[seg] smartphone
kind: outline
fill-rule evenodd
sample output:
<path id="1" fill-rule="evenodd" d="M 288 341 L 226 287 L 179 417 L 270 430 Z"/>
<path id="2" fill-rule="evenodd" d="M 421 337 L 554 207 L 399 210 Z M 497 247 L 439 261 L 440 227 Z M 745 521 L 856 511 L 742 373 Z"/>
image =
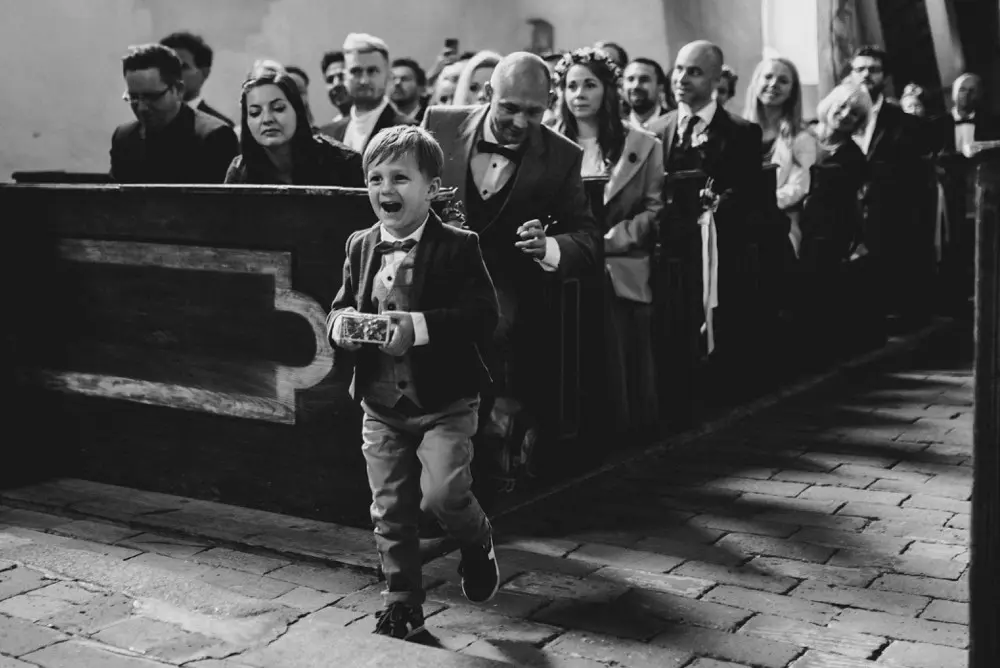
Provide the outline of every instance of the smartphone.
<path id="1" fill-rule="evenodd" d="M 456 38 L 445 38 L 444 43 L 445 49 L 457 54 L 459 47 L 459 40 Z"/>

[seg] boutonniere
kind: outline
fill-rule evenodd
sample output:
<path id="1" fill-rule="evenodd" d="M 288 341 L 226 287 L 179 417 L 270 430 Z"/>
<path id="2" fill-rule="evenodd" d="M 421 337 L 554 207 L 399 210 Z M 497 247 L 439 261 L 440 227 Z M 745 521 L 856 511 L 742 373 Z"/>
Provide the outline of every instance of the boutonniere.
<path id="1" fill-rule="evenodd" d="M 691 144 L 691 148 L 697 148 L 705 144 L 709 140 L 707 130 L 696 134 L 692 137 Z"/>

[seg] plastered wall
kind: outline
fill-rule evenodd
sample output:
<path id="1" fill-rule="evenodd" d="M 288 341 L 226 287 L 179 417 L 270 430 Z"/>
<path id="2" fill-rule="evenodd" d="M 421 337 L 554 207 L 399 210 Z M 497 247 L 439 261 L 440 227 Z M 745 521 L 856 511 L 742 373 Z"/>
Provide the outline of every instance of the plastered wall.
<path id="1" fill-rule="evenodd" d="M 124 89 L 119 62 L 128 45 L 153 41 L 174 30 L 188 29 L 202 34 L 215 50 L 215 68 L 203 92 L 206 99 L 229 116 L 237 117 L 239 85 L 251 61 L 262 56 L 304 67 L 314 79 L 310 97 L 317 120 L 323 122 L 331 111 L 320 82 L 319 61 L 323 51 L 339 47 L 348 31 L 367 31 L 386 38 L 394 55 L 413 57 L 430 66 L 446 37 L 460 37 L 462 49 L 491 48 L 505 53 L 530 45 L 529 18 L 545 19 L 554 25 L 556 48 L 567 49 L 607 38 L 622 43 L 632 55 L 656 58 L 669 67 L 678 48 L 699 36 L 719 42 L 742 77 L 738 99 L 731 109 L 739 109 L 744 85 L 761 53 L 760 0 L 614 0 L 265 0 L 0 0 L 0 58 L 0 79 L 7 94 L 0 117 L 0 180 L 17 170 L 54 169 L 105 171 L 111 132 L 117 124 L 131 119 L 131 112 L 120 96 Z"/>

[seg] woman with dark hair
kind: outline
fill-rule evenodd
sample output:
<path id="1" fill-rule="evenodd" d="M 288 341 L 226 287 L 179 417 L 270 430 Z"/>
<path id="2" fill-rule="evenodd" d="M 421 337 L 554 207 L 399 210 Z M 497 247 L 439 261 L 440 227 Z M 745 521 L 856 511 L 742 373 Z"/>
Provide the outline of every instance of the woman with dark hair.
<path id="1" fill-rule="evenodd" d="M 591 48 L 582 48 L 565 55 L 555 67 L 556 85 L 561 94 L 558 113 L 552 124 L 555 129 L 584 148 L 582 171 L 583 177 L 605 177 L 603 230 L 604 236 L 606 295 L 606 335 L 608 350 L 608 397 L 612 402 L 617 433 L 644 436 L 653 435 L 658 426 L 658 406 L 652 348 L 652 287 L 650 281 L 650 250 L 655 238 L 658 218 L 663 208 L 662 193 L 664 174 L 662 145 L 655 135 L 623 122 L 619 112 L 621 69 L 603 50 Z"/>
<path id="2" fill-rule="evenodd" d="M 241 153 L 231 163 L 225 179 L 226 184 L 272 184 L 365 187 L 360 154 L 331 138 L 313 132 L 309 123 L 309 116 L 295 81 L 283 68 L 255 67 L 241 89 Z"/>

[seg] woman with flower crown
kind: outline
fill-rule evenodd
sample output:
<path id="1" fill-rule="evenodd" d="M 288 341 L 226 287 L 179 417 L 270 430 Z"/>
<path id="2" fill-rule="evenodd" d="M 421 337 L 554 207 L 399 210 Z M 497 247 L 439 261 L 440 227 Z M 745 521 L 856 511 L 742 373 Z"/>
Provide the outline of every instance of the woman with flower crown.
<path id="1" fill-rule="evenodd" d="M 664 174 L 662 145 L 656 136 L 623 121 L 620 114 L 620 96 L 621 70 L 602 50 L 582 48 L 565 55 L 555 67 L 556 84 L 561 95 L 558 112 L 550 125 L 585 149 L 581 175 L 606 177 L 608 181 L 604 190 L 604 237 L 606 294 L 606 334 L 609 361 L 608 376 L 609 398 L 613 402 L 615 427 L 618 432 L 641 437 L 656 434 L 659 413 L 652 349 L 652 287 L 650 281 L 651 251 L 663 202 L 662 197 Z"/>

